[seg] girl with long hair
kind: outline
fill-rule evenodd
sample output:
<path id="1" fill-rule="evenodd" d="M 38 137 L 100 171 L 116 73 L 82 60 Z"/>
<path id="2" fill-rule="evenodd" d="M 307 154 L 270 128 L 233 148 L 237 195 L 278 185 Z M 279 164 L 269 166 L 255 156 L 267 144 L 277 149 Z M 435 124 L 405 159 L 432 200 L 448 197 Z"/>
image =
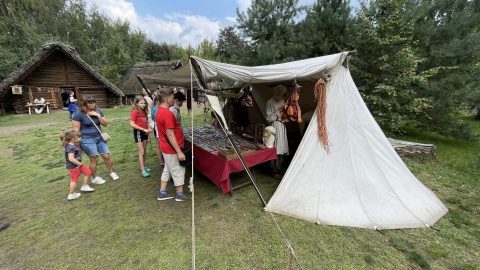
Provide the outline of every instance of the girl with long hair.
<path id="1" fill-rule="evenodd" d="M 151 169 L 147 167 L 145 167 L 146 147 L 148 141 L 149 135 L 153 130 L 149 127 L 148 122 L 148 114 L 147 103 L 144 97 L 140 96 L 136 96 L 134 101 L 132 110 L 130 116 L 130 125 L 133 129 L 134 139 L 138 149 L 138 156 L 140 167 L 142 177 L 149 177 Z"/>

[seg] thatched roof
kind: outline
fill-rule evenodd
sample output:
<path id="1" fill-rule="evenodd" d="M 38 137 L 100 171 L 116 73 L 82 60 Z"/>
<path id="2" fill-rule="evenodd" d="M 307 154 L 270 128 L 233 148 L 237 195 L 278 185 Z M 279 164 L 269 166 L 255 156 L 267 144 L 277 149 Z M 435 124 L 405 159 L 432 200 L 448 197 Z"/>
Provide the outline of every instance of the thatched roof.
<path id="1" fill-rule="evenodd" d="M 63 52 L 81 67 L 90 74 L 108 89 L 116 95 L 124 97 L 123 92 L 99 73 L 83 60 L 76 52 L 74 47 L 62 43 L 56 42 L 54 43 L 49 43 L 44 45 L 41 50 L 28 60 L 19 68 L 7 76 L 0 84 L 0 96 L 5 91 L 25 78 L 37 67 L 50 56 L 58 50 Z"/>
<path id="2" fill-rule="evenodd" d="M 175 64 L 175 62 L 165 62 L 167 63 L 152 64 L 148 66 L 136 67 L 131 68 L 122 78 L 118 86 L 124 93 L 126 95 L 131 95 L 142 94 L 142 86 L 137 78 L 138 75 L 151 75 L 164 73 L 171 72 L 172 68 Z M 147 88 L 152 91 L 156 89 L 157 85 L 146 83 Z"/>

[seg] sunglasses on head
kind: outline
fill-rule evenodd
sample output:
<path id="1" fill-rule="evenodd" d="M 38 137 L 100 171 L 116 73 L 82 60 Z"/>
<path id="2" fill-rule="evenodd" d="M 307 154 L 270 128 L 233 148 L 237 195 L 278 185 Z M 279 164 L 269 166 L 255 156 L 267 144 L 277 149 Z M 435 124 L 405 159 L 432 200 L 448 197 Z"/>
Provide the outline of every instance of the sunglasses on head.
<path id="1" fill-rule="evenodd" d="M 91 100 L 86 102 L 89 104 L 94 104 L 97 102 L 95 101 Z"/>

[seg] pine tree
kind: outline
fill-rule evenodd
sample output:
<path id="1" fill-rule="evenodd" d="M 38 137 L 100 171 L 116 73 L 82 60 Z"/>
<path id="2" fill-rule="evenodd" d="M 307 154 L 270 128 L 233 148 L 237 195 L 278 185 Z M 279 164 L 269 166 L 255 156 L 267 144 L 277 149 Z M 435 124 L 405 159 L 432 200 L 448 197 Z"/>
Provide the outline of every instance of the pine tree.
<path id="1" fill-rule="evenodd" d="M 298 6 L 298 0 L 253 0 L 251 5 L 246 12 L 241 12 L 237 11 L 238 28 L 241 33 L 243 39 L 247 41 L 246 45 L 246 49 L 243 53 L 242 64 L 249 65 L 259 65 L 286 62 L 301 58 L 304 46 L 297 37 L 298 33 L 298 28 L 295 20 L 301 9 Z"/>
<path id="2" fill-rule="evenodd" d="M 425 0 L 417 9 L 413 9 L 410 16 L 415 22 L 414 38 L 418 40 L 418 49 L 425 60 L 418 68 L 423 72 L 435 71 L 428 79 L 429 85 L 419 93 L 432 101 L 432 106 L 428 108 L 425 117 L 419 118 L 423 126 L 444 135 L 453 135 L 458 138 L 471 139 L 471 130 L 469 126 L 458 121 L 458 115 L 466 112 L 470 106 L 480 105 L 480 83 L 478 79 L 480 75 L 479 63 L 480 55 L 479 47 L 480 41 L 480 10 L 479 1 L 460 0 L 456 1 L 444 0 Z"/>
<path id="3" fill-rule="evenodd" d="M 408 4 L 406 0 L 378 0 L 370 1 L 368 5 L 362 3 L 362 8 L 358 15 L 358 20 L 355 26 L 357 35 L 355 42 L 360 54 L 352 60 L 352 72 L 360 91 L 370 110 L 378 122 L 386 131 L 401 132 L 401 124 L 403 120 L 413 120 L 425 113 L 425 109 L 430 106 L 430 100 L 417 95 L 417 91 L 426 84 L 426 75 L 417 73 L 417 67 L 421 60 L 413 45 L 413 23 L 407 20 L 404 15 Z"/>
<path id="4" fill-rule="evenodd" d="M 308 57 L 316 57 L 340 52 L 351 47 L 352 35 L 351 29 L 354 17 L 351 9 L 349 0 L 317 0 L 314 4 L 312 8 L 308 10 L 305 20 L 300 25 L 302 33 L 302 38 L 308 52 Z"/>

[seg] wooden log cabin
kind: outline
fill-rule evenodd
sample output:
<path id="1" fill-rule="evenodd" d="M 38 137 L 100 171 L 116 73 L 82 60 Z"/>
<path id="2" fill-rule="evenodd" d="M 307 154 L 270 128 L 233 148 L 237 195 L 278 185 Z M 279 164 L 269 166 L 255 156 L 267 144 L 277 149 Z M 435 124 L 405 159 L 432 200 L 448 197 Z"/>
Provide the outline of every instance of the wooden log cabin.
<path id="1" fill-rule="evenodd" d="M 64 108 L 70 90 L 74 90 L 77 99 L 85 94 L 89 94 L 95 97 L 98 108 L 111 108 L 122 103 L 123 92 L 110 82 L 84 61 L 82 60 L 73 47 L 62 43 L 50 43 L 43 46 L 41 50 L 30 59 L 24 63 L 21 67 L 7 76 L 0 84 L 0 95 L 5 100 L 11 100 L 11 105 L 17 114 L 28 113 L 27 103 L 32 103 L 35 98 L 42 97 L 50 104 L 50 109 L 60 109 Z"/>

